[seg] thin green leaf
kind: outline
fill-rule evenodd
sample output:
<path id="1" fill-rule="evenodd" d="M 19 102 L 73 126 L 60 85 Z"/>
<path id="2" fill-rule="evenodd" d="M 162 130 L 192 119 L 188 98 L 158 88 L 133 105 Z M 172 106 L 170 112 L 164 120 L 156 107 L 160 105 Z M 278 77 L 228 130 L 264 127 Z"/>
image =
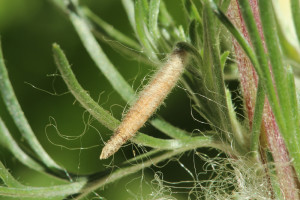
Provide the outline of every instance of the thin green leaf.
<path id="1" fill-rule="evenodd" d="M 191 143 L 189 141 L 185 140 L 167 139 L 161 139 L 150 136 L 145 134 L 139 133 L 136 136 L 131 139 L 130 140 L 137 144 L 154 148 L 159 149 L 169 150 L 181 148 L 185 146 L 186 146 L 187 143 Z"/>
<path id="2" fill-rule="evenodd" d="M 2 196 L 18 198 L 41 198 L 45 199 L 53 197 L 65 197 L 72 194 L 78 193 L 83 187 L 86 184 L 83 180 L 82 182 L 78 182 L 62 185 L 53 186 L 45 187 L 25 187 L 21 188 L 15 187 L 6 187 L 0 186 L 0 195 Z"/>
<path id="3" fill-rule="evenodd" d="M 192 45 L 186 42 L 179 42 L 176 44 L 176 48 L 177 47 L 181 49 L 183 49 L 193 56 L 193 58 L 195 58 L 199 63 L 197 64 L 203 64 L 203 59 L 199 51 Z"/>
<path id="4" fill-rule="evenodd" d="M 123 5 L 128 17 L 130 23 L 133 29 L 136 32 L 135 14 L 134 3 L 132 0 L 121 0 Z"/>
<path id="5" fill-rule="evenodd" d="M 275 199 L 278 200 L 282 200 L 286 199 L 282 193 L 282 188 L 281 190 L 279 182 L 278 178 L 278 175 L 276 173 L 276 169 L 274 164 L 274 160 L 272 156 L 272 153 L 268 150 L 266 150 L 265 153 L 266 157 L 265 155 L 268 164 L 267 165 L 269 173 L 270 171 L 269 175 L 273 191 L 274 191 Z"/>
<path id="6" fill-rule="evenodd" d="M 300 4 L 299 0 L 292 0 L 290 1 L 291 3 L 291 7 L 293 19 L 296 31 L 296 32 L 298 39 L 299 45 L 300 43 Z"/>
<path id="7" fill-rule="evenodd" d="M 191 9 L 190 7 L 191 11 L 191 14 L 193 18 L 197 20 L 200 26 L 201 26 L 203 25 L 202 20 L 202 19 L 198 10 L 196 6 L 193 1 L 194 0 L 189 0 L 191 4 Z"/>
<path id="8" fill-rule="evenodd" d="M 226 87 L 226 99 L 228 111 L 229 118 L 231 123 L 231 127 L 234 140 L 239 146 L 241 153 L 248 153 L 249 148 L 248 136 L 241 125 L 237 118 L 235 108 L 234 110 L 234 105 L 233 105 L 230 91 Z M 241 151 L 242 150 L 244 151 Z"/>
<path id="9" fill-rule="evenodd" d="M 287 39 L 283 32 L 282 28 L 279 24 L 277 17 L 276 20 L 276 26 L 278 31 L 279 41 L 280 39 L 281 48 L 286 57 L 288 62 L 294 66 L 298 68 L 300 68 L 300 53 Z"/>
<path id="10" fill-rule="evenodd" d="M 141 48 L 141 47 L 137 42 L 123 34 L 123 33 L 114 28 L 114 27 L 103 20 L 98 16 L 94 14 L 91 10 L 86 7 L 84 7 L 83 10 L 84 14 L 89 18 L 103 30 L 107 35 L 113 39 L 118 41 L 128 46 L 137 50 L 140 50 Z"/>
<path id="11" fill-rule="evenodd" d="M 259 76 L 260 77 L 262 77 L 262 73 L 258 62 L 256 58 L 255 54 L 247 41 L 244 37 L 242 33 L 234 26 L 228 18 L 216 5 L 213 1 L 209 1 L 210 3 L 211 8 L 214 12 L 215 14 L 218 18 L 223 24 L 231 33 L 237 41 L 244 51 L 250 60 L 253 65 Z"/>
<path id="12" fill-rule="evenodd" d="M 84 46 L 93 60 L 104 75 L 109 81 L 110 83 L 113 87 L 121 96 L 124 100 L 128 100 L 132 98 L 134 94 L 131 88 L 121 75 L 115 68 L 114 66 L 107 57 L 98 43 L 92 34 L 86 22 L 79 16 L 75 13 L 71 11 L 70 11 L 69 15 L 71 21 L 81 40 Z"/>
<path id="13" fill-rule="evenodd" d="M 1 161 L 0 162 L 0 177 L 3 181 L 8 187 L 17 187 L 15 188 L 25 187 L 15 179 L 9 172 L 5 167 Z"/>
<path id="14" fill-rule="evenodd" d="M 220 140 L 219 136 L 213 135 L 207 136 L 204 132 L 203 135 L 199 136 L 191 137 L 181 137 L 181 139 L 176 139 L 178 140 L 172 139 L 165 139 L 163 140 L 156 138 L 143 134 L 139 134 L 135 137 L 132 139 L 138 139 L 139 141 L 135 143 L 139 144 L 139 142 L 143 145 L 152 147 L 152 146 L 157 149 L 164 150 L 180 150 L 180 148 L 182 152 L 196 148 L 207 147 L 215 148 L 227 153 L 235 155 L 241 155 L 245 152 L 237 152 L 233 149 L 231 147 L 229 144 L 227 144 Z M 180 134 L 183 132 L 179 133 Z"/>
<path id="15" fill-rule="evenodd" d="M 169 52 L 171 49 L 167 42 L 164 39 L 161 35 L 161 34 L 158 27 L 158 20 L 160 5 L 161 1 L 159 0 L 151 0 L 150 2 L 149 9 L 149 13 L 148 20 L 149 18 L 148 28 L 151 35 L 150 36 L 154 38 L 155 45 L 156 45 L 159 50 L 165 52 Z"/>
<path id="16" fill-rule="evenodd" d="M 230 51 L 227 51 L 223 52 L 223 53 L 220 58 L 221 65 L 222 67 L 223 72 L 226 64 L 226 62 L 230 53 Z"/>
<path id="17" fill-rule="evenodd" d="M 44 167 L 35 161 L 24 152 L 18 145 L 14 139 L 9 132 L 7 128 L 1 118 L 0 119 L 0 145 L 6 148 L 22 163 L 30 168 L 31 168 L 37 171 L 43 171 L 45 170 Z"/>
<path id="18" fill-rule="evenodd" d="M 188 25 L 191 19 L 190 12 L 191 2 L 188 0 L 181 0 L 182 8 L 183 13 L 182 11 L 185 21 L 185 26 L 187 23 Z"/>
<path id="19" fill-rule="evenodd" d="M 178 140 L 185 139 L 189 139 L 191 136 L 192 135 L 187 132 L 178 128 L 176 128 L 167 122 L 166 122 L 162 120 L 158 120 L 157 118 L 150 121 L 152 122 L 151 124 L 159 130 L 163 132 L 167 135 L 175 139 L 180 139 Z"/>
<path id="20" fill-rule="evenodd" d="M 151 58 L 155 60 L 157 60 L 157 56 L 156 56 L 154 48 L 151 46 L 154 45 L 154 41 L 151 40 L 151 37 L 147 27 L 148 22 L 147 19 L 148 17 L 146 12 L 145 14 L 145 9 L 143 3 L 145 1 L 141 0 L 136 0 L 135 5 L 135 17 L 136 31 L 138 38 L 140 42 L 143 46 L 146 54 Z"/>
<path id="21" fill-rule="evenodd" d="M 196 21 L 197 20 L 192 20 L 189 26 L 189 36 L 191 41 L 191 45 L 192 43 L 194 47 L 195 46 L 198 50 L 199 49 L 200 43 L 198 31 L 197 32 L 198 25 Z"/>
<path id="22" fill-rule="evenodd" d="M 223 72 L 220 60 L 220 53 L 219 46 L 217 42 L 217 36 L 215 32 L 215 19 L 212 11 L 208 2 L 205 0 L 204 7 L 203 16 L 204 28 L 205 32 L 204 33 L 204 57 L 203 55 L 204 60 L 203 65 L 206 66 L 205 75 L 206 73 L 205 82 L 208 86 L 208 90 L 214 91 L 215 94 L 209 96 L 215 101 L 225 106 L 217 106 L 217 112 L 221 121 L 219 123 L 223 125 L 222 129 L 227 131 L 232 132 L 232 131 L 228 122 L 230 118 L 228 111 L 228 107 L 226 104 L 226 95 L 224 83 Z"/>
<path id="23" fill-rule="evenodd" d="M 60 0 L 52 0 L 49 2 L 51 2 L 61 10 L 62 12 L 67 13 L 67 10 L 64 5 L 64 2 Z"/>
<path id="24" fill-rule="evenodd" d="M 223 0 L 221 4 L 220 8 L 222 11 L 222 12 L 226 13 L 226 12 L 228 9 L 230 5 L 231 0 Z"/>
<path id="25" fill-rule="evenodd" d="M 169 13 L 163 0 L 162 2 L 161 0 L 160 5 L 160 9 L 159 22 L 165 27 L 175 26 L 174 25 L 174 21 L 172 17 Z"/>
<path id="26" fill-rule="evenodd" d="M 134 60 L 138 62 L 142 62 L 147 65 L 153 66 L 157 66 L 157 64 L 153 62 L 148 58 L 141 52 L 134 49 L 129 48 L 120 43 L 109 38 L 96 30 L 93 30 L 93 33 L 96 38 L 101 41 L 107 44 L 114 50 L 125 57 L 125 58 L 130 59 L 134 58 Z"/>
<path id="27" fill-rule="evenodd" d="M 276 24 L 274 18 L 275 18 L 272 7 L 272 1 L 259 1 L 260 13 L 263 31 L 269 58 L 271 65 L 277 91 L 277 95 L 278 95 L 281 108 L 286 119 L 288 118 L 290 114 L 292 109 L 289 103 L 289 96 L 288 89 L 286 83 L 286 71 L 285 71 L 280 50 L 278 34 L 277 35 Z M 294 125 L 289 123 L 290 119 L 285 126 L 289 129 L 286 131 L 293 131 Z"/>
<path id="28" fill-rule="evenodd" d="M 63 169 L 59 166 L 55 162 L 47 153 L 43 148 L 37 139 L 26 118 L 18 102 L 12 86 L 10 82 L 4 61 L 1 45 L 1 40 L 0 42 L 0 91 L 5 104 L 9 112 L 15 123 L 22 135 L 26 140 L 32 149 L 45 165 L 53 169 Z"/>
<path id="29" fill-rule="evenodd" d="M 161 154 L 166 152 L 168 150 L 153 149 L 153 150 L 146 152 L 144 152 L 129 159 L 123 162 L 120 166 L 126 166 L 134 164 L 138 164 L 144 161 L 144 160 L 148 160 L 150 157 L 155 156 L 158 154 Z"/>
<path id="30" fill-rule="evenodd" d="M 294 73 L 292 68 L 291 66 L 287 66 L 287 78 L 286 80 L 288 92 L 290 95 L 290 99 L 289 97 L 290 104 L 293 109 L 291 110 L 291 114 L 290 118 L 296 126 L 296 130 L 295 133 L 297 138 L 299 138 L 300 136 L 300 126 L 298 125 L 300 121 L 299 105 L 298 102 L 297 98 L 297 94 L 294 77 Z M 299 141 L 299 139 L 296 140 Z"/>
<path id="31" fill-rule="evenodd" d="M 153 37 L 154 37 L 157 42 L 161 36 L 159 31 L 157 21 L 158 23 L 158 19 L 160 4 L 160 0 L 152 0 L 151 2 L 150 0 L 149 15 L 149 23 L 148 28 L 152 36 Z"/>
<path id="32" fill-rule="evenodd" d="M 184 29 L 182 25 L 181 24 L 178 28 L 178 38 L 182 41 L 186 41 L 184 42 L 188 41 L 187 38 L 186 34 L 185 33 Z"/>
<path id="33" fill-rule="evenodd" d="M 205 71 L 209 69 L 208 65 L 204 66 L 203 63 L 203 59 L 199 51 L 191 45 L 184 42 L 180 42 L 176 44 L 179 48 L 183 48 L 193 56 L 194 65 L 198 68 L 193 67 L 187 68 L 191 74 L 192 78 L 193 84 L 199 86 L 194 93 L 190 88 L 183 80 L 182 83 L 188 90 L 192 99 L 193 99 L 197 106 L 193 106 L 193 109 L 199 113 L 203 117 L 207 123 L 211 125 L 213 129 L 219 127 L 220 121 L 219 116 L 214 114 L 218 112 L 219 107 L 224 107 L 223 103 L 218 102 L 214 99 L 217 92 L 213 92 L 214 88 L 207 84 L 208 82 L 207 77 L 208 72 Z M 205 76 L 202 75 L 205 74 Z"/>
<path id="34" fill-rule="evenodd" d="M 253 119 L 253 121 L 251 129 L 250 151 L 252 156 L 258 160 L 259 158 L 259 139 L 261 130 L 262 118 L 264 106 L 265 99 L 265 95 L 263 85 L 261 80 L 259 80 L 257 89 L 254 114 Z"/>
<path id="35" fill-rule="evenodd" d="M 144 15 L 143 13 L 144 23 L 147 24 L 148 24 L 149 19 L 147 18 L 150 17 L 146 14 L 149 13 L 149 7 L 148 0 L 141 0 L 141 3 L 143 11 Z"/>
<path id="36" fill-rule="evenodd" d="M 197 97 L 197 95 L 191 88 L 187 82 L 187 80 L 186 82 L 183 78 L 183 80 L 181 80 L 182 85 L 183 83 L 184 88 L 186 88 L 191 99 L 194 101 L 195 105 L 192 105 L 192 106 L 194 110 L 198 111 L 198 109 L 202 109 L 202 107 L 201 103 Z M 200 112 L 199 113 L 202 117 L 202 113 Z M 205 116 L 204 117 L 205 119 Z"/>
<path id="37" fill-rule="evenodd" d="M 191 2 L 191 13 L 193 17 L 197 21 L 199 25 L 198 24 L 197 29 L 200 31 L 197 31 L 197 35 L 199 36 L 196 36 L 200 39 L 198 39 L 199 41 L 199 45 L 201 41 L 201 45 L 202 44 L 203 36 L 203 24 L 202 17 L 200 15 L 199 11 L 193 1 L 194 0 L 190 0 Z M 199 46 L 198 48 L 200 48 Z"/>
<path id="38" fill-rule="evenodd" d="M 116 129 L 119 122 L 119 121 L 112 117 L 110 113 L 97 104 L 81 86 L 78 82 L 75 76 L 71 70 L 71 68 L 68 61 L 60 47 L 56 44 L 53 44 L 53 52 L 55 61 L 58 68 L 63 78 L 69 89 L 76 99 L 81 103 L 84 108 L 102 124 L 106 127 L 112 130 Z"/>

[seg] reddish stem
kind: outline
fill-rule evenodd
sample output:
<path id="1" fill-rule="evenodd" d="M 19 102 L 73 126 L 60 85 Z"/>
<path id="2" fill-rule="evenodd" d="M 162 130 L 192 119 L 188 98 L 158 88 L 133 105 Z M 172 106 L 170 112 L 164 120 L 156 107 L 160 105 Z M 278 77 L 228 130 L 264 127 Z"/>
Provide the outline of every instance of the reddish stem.
<path id="1" fill-rule="evenodd" d="M 272 154 L 274 161 L 280 187 L 284 199 L 300 199 L 297 190 L 297 185 L 293 168 L 290 164 L 290 159 L 283 139 L 280 133 L 268 100 L 266 99 L 264 107 L 261 133 L 266 139 L 267 145 Z M 258 78 L 253 66 L 235 39 L 234 38 L 233 43 L 236 55 L 240 77 L 241 86 L 244 98 L 244 102 L 248 116 L 250 129 L 252 126 L 253 117 L 255 106 L 256 92 L 257 88 Z M 243 20 L 237 2 L 231 0 L 231 4 L 229 8 L 228 15 L 231 20 L 235 25 L 243 34 L 250 44 L 249 37 Z M 256 0 L 249 0 L 262 40 L 264 41 L 257 2 Z"/>

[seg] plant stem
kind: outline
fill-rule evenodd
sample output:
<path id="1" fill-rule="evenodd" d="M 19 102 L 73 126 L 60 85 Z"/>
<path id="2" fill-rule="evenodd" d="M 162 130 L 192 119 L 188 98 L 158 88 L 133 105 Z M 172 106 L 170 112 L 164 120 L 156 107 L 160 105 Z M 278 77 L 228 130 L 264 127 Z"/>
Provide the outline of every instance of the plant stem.
<path id="1" fill-rule="evenodd" d="M 239 3 L 241 7 L 241 12 L 243 16 L 243 18 L 247 27 L 249 35 L 251 39 L 252 45 L 256 54 L 256 57 L 258 61 L 263 74 L 261 78 L 259 74 L 258 74 L 262 81 L 263 80 L 264 87 L 269 100 L 276 118 L 279 128 L 283 134 L 286 130 L 286 126 L 284 118 L 279 103 L 277 99 L 275 90 L 271 76 L 270 70 L 269 69 L 268 60 L 264 49 L 263 44 L 254 19 L 251 8 L 248 1 L 240 0 L 238 0 Z"/>

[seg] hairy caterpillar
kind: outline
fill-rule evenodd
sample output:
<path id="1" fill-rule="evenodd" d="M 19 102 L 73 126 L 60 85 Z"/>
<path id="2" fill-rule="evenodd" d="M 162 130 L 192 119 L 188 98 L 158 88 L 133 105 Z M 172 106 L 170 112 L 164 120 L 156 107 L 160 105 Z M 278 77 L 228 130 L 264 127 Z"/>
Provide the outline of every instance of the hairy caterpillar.
<path id="1" fill-rule="evenodd" d="M 123 119 L 121 123 L 114 133 L 114 134 L 106 144 L 101 152 L 100 159 L 105 159 L 112 155 L 128 140 L 141 128 L 148 119 L 156 110 L 162 103 L 165 98 L 171 91 L 176 84 L 184 70 L 185 66 L 187 62 L 187 52 L 182 49 L 175 49 L 167 61 L 164 65 L 152 78 L 148 85 L 140 92 L 139 97 L 136 101 L 131 107 L 128 112 Z"/>

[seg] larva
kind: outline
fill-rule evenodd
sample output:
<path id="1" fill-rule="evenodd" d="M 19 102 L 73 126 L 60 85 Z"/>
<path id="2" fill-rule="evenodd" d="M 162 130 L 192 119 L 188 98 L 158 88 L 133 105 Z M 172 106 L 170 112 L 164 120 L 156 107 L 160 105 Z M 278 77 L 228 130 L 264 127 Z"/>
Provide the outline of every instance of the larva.
<path id="1" fill-rule="evenodd" d="M 101 152 L 100 159 L 106 159 L 112 155 L 128 140 L 143 126 L 148 119 L 156 110 L 162 103 L 166 96 L 170 93 L 172 89 L 176 84 L 184 70 L 187 60 L 187 51 L 180 49 L 175 49 L 167 61 L 164 65 L 152 78 L 147 86 L 140 92 L 139 97 L 133 105 L 132 105 L 119 126 L 114 133 L 114 134 L 106 144 Z"/>

